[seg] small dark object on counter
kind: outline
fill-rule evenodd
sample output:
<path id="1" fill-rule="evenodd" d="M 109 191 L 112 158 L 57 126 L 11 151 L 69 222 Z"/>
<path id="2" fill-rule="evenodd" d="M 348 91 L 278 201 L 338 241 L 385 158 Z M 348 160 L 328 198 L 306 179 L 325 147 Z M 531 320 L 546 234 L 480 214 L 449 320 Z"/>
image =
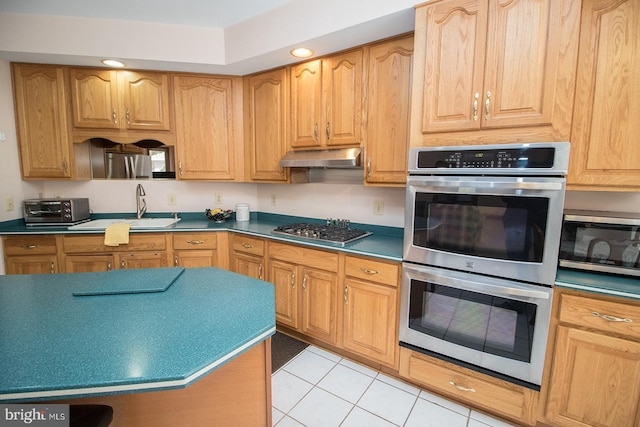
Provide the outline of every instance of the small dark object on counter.
<path id="1" fill-rule="evenodd" d="M 232 210 L 228 210 L 216 209 L 212 210 L 206 208 L 205 213 L 208 219 L 218 223 L 222 223 L 232 216 L 233 212 Z"/>

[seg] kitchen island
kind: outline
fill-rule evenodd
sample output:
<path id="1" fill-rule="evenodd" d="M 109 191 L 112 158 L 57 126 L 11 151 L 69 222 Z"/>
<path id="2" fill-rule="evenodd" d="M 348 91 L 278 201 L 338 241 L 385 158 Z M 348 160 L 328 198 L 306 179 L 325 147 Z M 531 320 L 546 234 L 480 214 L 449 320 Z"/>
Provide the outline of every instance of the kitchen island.
<path id="1" fill-rule="evenodd" d="M 270 336 L 275 332 L 274 291 L 271 284 L 215 268 L 163 268 L 99 273 L 0 276 L 0 402 L 11 403 L 51 401 L 55 403 L 98 403 L 110 405 L 114 410 L 113 426 L 132 426 L 271 425 L 270 378 Z"/>

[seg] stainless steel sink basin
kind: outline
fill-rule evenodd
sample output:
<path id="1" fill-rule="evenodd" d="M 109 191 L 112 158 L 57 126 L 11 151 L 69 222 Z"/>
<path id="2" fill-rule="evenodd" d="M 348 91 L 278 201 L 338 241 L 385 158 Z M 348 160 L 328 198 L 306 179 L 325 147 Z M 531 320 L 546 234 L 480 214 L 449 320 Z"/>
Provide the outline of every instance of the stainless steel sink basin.
<path id="1" fill-rule="evenodd" d="M 68 227 L 69 230 L 103 230 L 112 224 L 121 223 L 130 224 L 132 229 L 142 229 L 165 228 L 179 221 L 181 219 L 167 218 L 152 218 L 130 219 L 114 218 L 112 219 L 100 219 L 94 220 Z"/>

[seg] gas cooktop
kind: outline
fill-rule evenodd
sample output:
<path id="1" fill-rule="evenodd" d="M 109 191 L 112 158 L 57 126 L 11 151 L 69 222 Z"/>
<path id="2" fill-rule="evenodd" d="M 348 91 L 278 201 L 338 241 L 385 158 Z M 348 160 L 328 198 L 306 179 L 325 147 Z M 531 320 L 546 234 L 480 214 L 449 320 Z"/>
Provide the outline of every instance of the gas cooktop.
<path id="1" fill-rule="evenodd" d="M 279 226 L 271 232 L 275 234 L 280 234 L 300 238 L 307 240 L 322 241 L 343 246 L 349 243 L 372 234 L 371 232 L 362 230 L 349 228 L 349 222 L 344 220 L 328 220 L 326 224 L 297 223 Z"/>

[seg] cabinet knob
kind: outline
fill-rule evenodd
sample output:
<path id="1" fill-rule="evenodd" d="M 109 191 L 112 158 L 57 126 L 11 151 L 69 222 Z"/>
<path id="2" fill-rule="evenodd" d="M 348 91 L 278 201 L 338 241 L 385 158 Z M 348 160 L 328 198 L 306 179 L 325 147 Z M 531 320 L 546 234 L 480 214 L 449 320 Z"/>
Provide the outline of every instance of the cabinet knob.
<path id="1" fill-rule="evenodd" d="M 344 291 L 343 296 L 345 304 L 348 304 L 348 285 L 345 285 L 344 287 Z"/>
<path id="2" fill-rule="evenodd" d="M 318 140 L 318 125 L 319 124 L 315 123 L 314 128 L 314 138 L 317 142 Z"/>
<path id="3" fill-rule="evenodd" d="M 127 125 L 130 126 L 131 124 L 130 111 L 128 108 L 126 111 L 125 117 L 126 116 Z"/>
<path id="4" fill-rule="evenodd" d="M 117 117 L 117 113 L 115 107 L 112 111 L 112 120 L 114 124 L 118 124 Z"/>
<path id="5" fill-rule="evenodd" d="M 51 260 L 50 267 L 50 272 L 51 274 L 55 273 L 55 263 L 52 261 Z"/>
<path id="6" fill-rule="evenodd" d="M 489 120 L 490 104 L 491 92 L 489 91 L 487 91 L 485 105 L 485 119 Z"/>
<path id="7" fill-rule="evenodd" d="M 476 121 L 478 120 L 478 110 L 479 98 L 480 94 L 476 92 L 474 95 L 473 108 L 473 120 Z"/>
<path id="8" fill-rule="evenodd" d="M 327 141 L 330 140 L 330 124 L 331 123 L 327 122 L 325 130 L 326 132 L 326 137 Z"/>

